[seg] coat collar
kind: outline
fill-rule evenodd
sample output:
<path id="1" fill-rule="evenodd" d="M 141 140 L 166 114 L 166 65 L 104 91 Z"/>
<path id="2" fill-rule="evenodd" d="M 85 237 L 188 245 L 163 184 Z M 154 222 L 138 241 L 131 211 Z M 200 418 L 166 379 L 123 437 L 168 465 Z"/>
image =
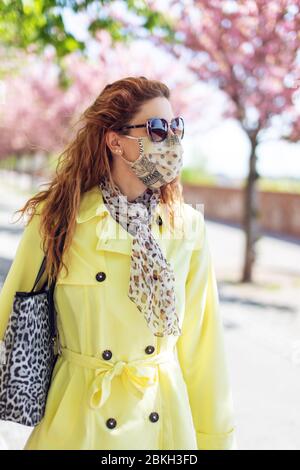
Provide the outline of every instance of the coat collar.
<path id="1" fill-rule="evenodd" d="M 85 193 L 83 194 L 78 213 L 76 217 L 76 222 L 80 224 L 87 221 L 92 218 L 96 216 L 104 216 L 108 215 L 112 217 L 104 202 L 102 192 L 100 187 L 96 185 Z M 169 227 L 169 222 L 168 217 L 166 211 L 161 202 L 159 202 L 156 207 L 154 213 L 154 221 L 160 216 L 165 227 Z"/>
<path id="2" fill-rule="evenodd" d="M 99 221 L 96 226 L 96 235 L 98 240 L 96 249 L 99 250 L 111 251 L 129 255 L 131 254 L 132 242 L 133 236 L 128 232 L 119 224 L 114 219 L 107 208 L 104 202 L 101 188 L 97 185 L 92 188 L 83 194 L 80 204 L 79 210 L 76 217 L 77 224 L 81 224 L 95 217 L 99 217 Z M 160 201 L 155 207 L 152 226 L 151 230 L 154 237 L 160 245 L 161 249 L 165 256 L 167 255 L 167 248 L 170 238 L 169 234 L 170 226 L 169 217 L 163 204 Z M 156 221 L 160 215 L 163 224 L 160 227 Z"/>

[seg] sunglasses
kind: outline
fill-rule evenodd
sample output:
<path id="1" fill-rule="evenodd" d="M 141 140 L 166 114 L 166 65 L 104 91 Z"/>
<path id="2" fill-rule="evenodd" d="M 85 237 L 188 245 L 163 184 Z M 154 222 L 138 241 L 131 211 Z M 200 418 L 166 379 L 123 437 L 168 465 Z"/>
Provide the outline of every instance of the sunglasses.
<path id="1" fill-rule="evenodd" d="M 147 120 L 145 124 L 141 124 L 124 126 L 115 130 L 120 130 L 132 128 L 139 128 L 146 127 L 147 133 L 150 139 L 154 142 L 161 142 L 167 138 L 168 134 L 169 128 L 182 139 L 184 135 L 184 122 L 183 118 L 179 116 L 179 117 L 174 118 L 169 122 L 163 118 L 154 117 Z"/>

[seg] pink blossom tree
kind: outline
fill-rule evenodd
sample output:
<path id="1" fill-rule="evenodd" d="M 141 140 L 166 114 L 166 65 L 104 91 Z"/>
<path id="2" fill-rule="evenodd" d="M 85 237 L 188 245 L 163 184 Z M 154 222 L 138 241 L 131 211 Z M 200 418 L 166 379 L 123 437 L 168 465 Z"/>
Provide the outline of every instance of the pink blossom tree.
<path id="1" fill-rule="evenodd" d="M 212 84 L 226 93 L 230 100 L 229 105 L 224 111 L 224 117 L 233 117 L 238 120 L 249 138 L 251 145 L 251 153 L 249 161 L 249 170 L 245 192 L 245 213 L 244 222 L 246 237 L 245 257 L 242 280 L 251 281 L 253 263 L 255 259 L 255 241 L 259 238 L 258 222 L 259 210 L 257 202 L 257 181 L 259 176 L 256 167 L 258 143 L 267 138 L 269 129 L 276 129 L 277 137 L 296 142 L 300 137 L 300 120 L 299 105 L 297 110 L 297 97 L 299 100 L 300 76 L 300 3 L 290 0 L 247 0 L 243 1 L 199 0 L 177 2 L 173 0 L 160 2 L 154 0 L 148 3 L 154 9 L 164 11 L 168 16 L 173 15 L 178 41 L 174 43 L 165 42 L 159 35 L 153 35 L 152 40 L 157 45 L 163 47 L 196 74 L 199 79 Z"/>
<path id="2" fill-rule="evenodd" d="M 4 81 L 5 89 L 4 97 L 0 112 L 0 159 L 4 159 L 10 154 L 21 156 L 25 154 L 33 155 L 38 152 L 46 155 L 59 152 L 68 140 L 81 113 L 96 97 L 107 83 L 129 75 L 143 75 L 166 82 L 172 90 L 172 102 L 175 112 L 179 112 L 192 121 L 196 114 L 196 109 L 192 105 L 196 98 L 201 103 L 201 92 L 196 90 L 194 95 L 186 96 L 185 92 L 186 86 L 191 88 L 197 83 L 193 73 L 188 71 L 184 64 L 179 64 L 173 56 L 163 51 L 155 51 L 151 43 L 145 44 L 134 42 L 126 46 L 122 43 L 113 44 L 110 34 L 104 30 L 97 33 L 98 49 L 93 61 L 77 53 L 70 54 L 62 59 L 58 67 L 55 61 L 55 51 L 50 48 L 41 57 L 34 54 L 23 54 L 19 52 L 17 58 L 21 65 L 15 74 L 7 74 Z M 63 87 L 61 78 L 62 71 L 65 75 L 66 82 Z M 6 69 L 10 68 L 7 62 Z M 165 67 L 160 67 L 163 62 Z"/>
<path id="3" fill-rule="evenodd" d="M 88 30 L 95 39 L 106 40 L 108 44 L 140 37 L 151 40 L 154 45 L 172 54 L 175 59 L 172 66 L 156 72 L 156 76 L 161 77 L 168 83 L 179 66 L 193 73 L 196 79 L 213 85 L 227 95 L 229 104 L 224 111 L 224 117 L 233 117 L 237 119 L 247 134 L 251 144 L 251 153 L 249 161 L 249 173 L 245 190 L 245 220 L 246 244 L 243 281 L 251 281 L 252 267 L 255 257 L 254 246 L 258 236 L 257 180 L 259 176 L 256 167 L 258 144 L 268 136 L 268 130 L 276 128 L 277 136 L 294 142 L 300 139 L 300 121 L 296 98 L 300 83 L 299 31 L 300 27 L 299 3 L 294 0 L 200 0 L 165 0 L 161 2 L 157 0 L 127 1 L 128 12 L 124 13 L 124 8 L 120 9 L 117 2 L 101 2 L 101 12 L 106 15 L 104 19 L 92 14 L 89 20 Z M 0 6 L 5 11 L 6 21 L 16 28 L 7 28 L 7 31 L 18 31 L 20 40 L 19 47 L 35 46 L 37 50 L 43 49 L 47 43 L 52 44 L 60 58 L 68 51 L 85 48 L 87 44 L 76 42 L 74 37 L 66 33 L 61 11 L 56 9 L 57 2 L 53 1 L 40 12 L 44 22 L 36 21 L 38 13 L 31 8 L 18 9 L 18 16 L 6 3 Z M 43 107 L 39 109 L 35 101 L 46 103 L 50 117 L 60 123 L 62 131 L 76 107 L 72 94 L 76 88 L 76 76 L 74 88 L 69 93 L 58 94 L 59 98 L 49 96 L 49 83 L 30 85 L 20 102 L 27 96 L 38 110 L 37 119 L 31 122 L 26 135 L 43 123 Z M 99 83 L 110 81 L 112 76 L 129 75 L 128 70 L 150 70 L 153 63 L 150 55 L 145 53 L 131 61 L 131 57 L 126 55 L 126 44 L 109 49 L 107 56 L 104 47 L 99 56 L 100 63 L 91 83 L 95 83 L 95 77 L 100 70 Z M 5 112 L 11 129 L 14 124 L 26 126 L 26 122 L 30 122 L 26 105 L 19 107 L 17 117 L 7 105 Z M 185 101 L 179 93 L 193 83 L 193 79 L 189 77 L 190 83 L 184 83 L 184 79 L 176 84 L 179 95 L 174 91 L 177 104 L 185 103 L 188 114 L 194 103 Z M 72 3 L 74 12 L 84 11 L 93 1 L 80 4 Z M 1 133 L 0 144 L 7 148 L 11 139 Z M 33 37 L 28 37 L 27 21 L 35 26 Z M 24 142 L 18 131 L 15 141 L 21 149 Z M 33 133 L 31 141 L 43 135 L 42 131 Z M 15 40 L 9 34 L 5 41 L 10 46 Z M 75 93 L 80 94 L 82 79 Z M 46 114 L 44 130 L 49 121 Z M 56 124 L 52 137 L 59 129 Z M 59 2 L 62 8 L 66 6 L 66 2 Z M 62 136 L 57 136 L 55 140 L 59 143 Z M 50 35 L 45 36 L 45 25 Z M 85 83 L 86 89 L 90 90 L 89 83 Z M 32 89 L 38 90 L 31 95 Z M 82 65 L 81 73 L 85 73 Z"/>

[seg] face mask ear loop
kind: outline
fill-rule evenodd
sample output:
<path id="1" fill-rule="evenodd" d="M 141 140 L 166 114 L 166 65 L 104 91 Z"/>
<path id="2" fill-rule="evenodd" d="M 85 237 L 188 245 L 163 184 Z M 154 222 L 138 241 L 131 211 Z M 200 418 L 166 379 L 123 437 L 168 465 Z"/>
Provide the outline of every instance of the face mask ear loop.
<path id="1" fill-rule="evenodd" d="M 125 135 L 122 136 L 124 137 L 132 139 L 137 140 L 141 137 L 136 137 Z"/>
<path id="2" fill-rule="evenodd" d="M 134 161 L 133 162 L 126 160 L 121 154 L 120 156 L 125 162 L 126 163 L 131 167 L 133 167 L 142 157 L 143 156 L 140 152 L 138 158 Z M 124 136 L 122 137 L 127 137 L 136 140 L 140 141 L 139 142 L 139 147 L 141 144 L 143 148 L 143 146 L 142 141 L 144 137 L 138 137 L 128 136 Z"/>
<path id="3" fill-rule="evenodd" d="M 150 142 L 155 143 L 155 142 L 151 140 L 149 136 L 145 137 L 147 136 L 135 137 L 131 136 L 123 135 L 123 137 L 130 138 L 130 139 L 139 140 L 148 139 Z"/>

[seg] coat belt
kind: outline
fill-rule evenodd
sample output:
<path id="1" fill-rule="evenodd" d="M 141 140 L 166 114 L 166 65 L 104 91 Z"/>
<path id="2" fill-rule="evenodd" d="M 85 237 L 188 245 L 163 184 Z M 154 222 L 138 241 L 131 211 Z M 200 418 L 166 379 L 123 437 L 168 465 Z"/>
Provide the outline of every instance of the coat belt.
<path id="1" fill-rule="evenodd" d="M 120 376 L 124 386 L 138 397 L 142 397 L 148 387 L 154 386 L 158 381 L 158 372 L 157 365 L 171 361 L 176 361 L 174 354 L 169 351 L 164 351 L 151 357 L 127 362 L 122 360 L 114 362 L 103 360 L 95 356 L 84 355 L 63 347 L 61 347 L 61 355 L 69 361 L 83 367 L 94 369 L 94 378 L 89 389 L 89 404 L 91 408 L 96 409 L 102 407 L 110 395 L 111 389 L 111 381 L 116 376 Z"/>

